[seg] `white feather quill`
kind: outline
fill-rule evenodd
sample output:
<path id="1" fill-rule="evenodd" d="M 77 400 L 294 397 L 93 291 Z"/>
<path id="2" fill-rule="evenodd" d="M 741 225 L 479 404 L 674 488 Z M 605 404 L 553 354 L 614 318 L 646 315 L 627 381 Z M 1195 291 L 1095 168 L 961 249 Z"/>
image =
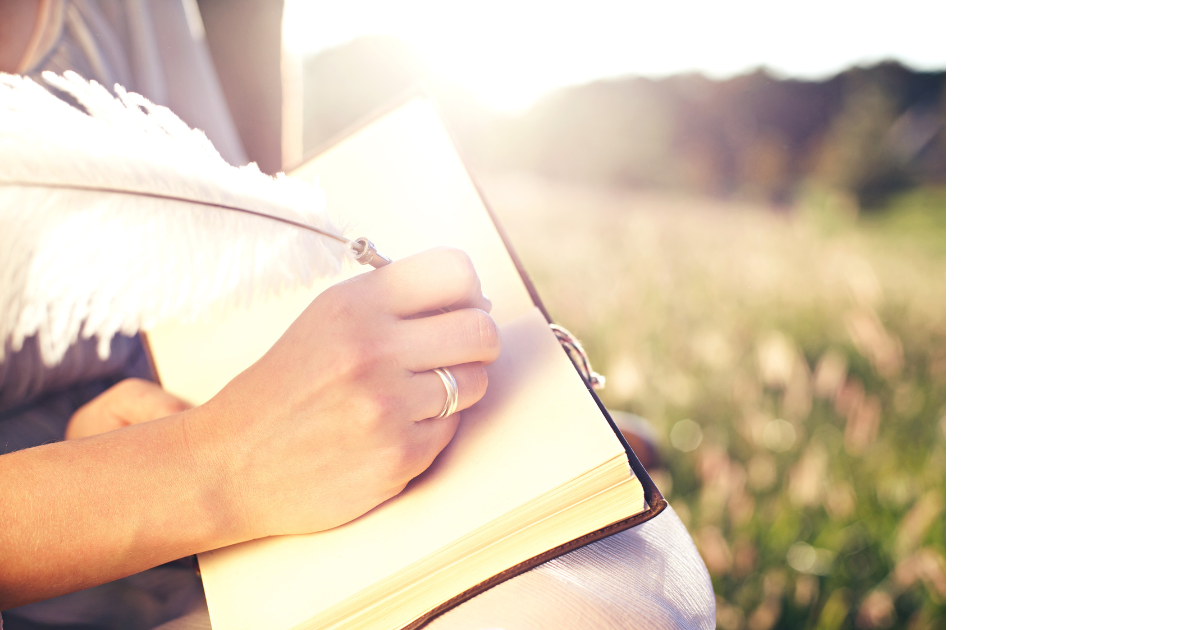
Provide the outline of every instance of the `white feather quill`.
<path id="1" fill-rule="evenodd" d="M 132 334 L 163 319 L 194 319 L 215 306 L 244 303 L 257 295 L 269 294 L 337 272 L 349 253 L 345 238 L 328 217 L 322 192 L 304 181 L 262 174 L 254 163 L 237 169 L 225 162 L 202 132 L 190 128 L 169 110 L 116 86 L 116 98 L 100 85 L 68 72 L 65 76 L 43 73 L 44 81 L 76 98 L 86 113 L 61 100 L 29 78 L 0 73 L 0 361 L 9 346 L 18 351 L 27 338 L 36 335 L 45 364 L 57 365 L 70 345 L 82 337 L 96 337 L 103 358 L 115 333 Z"/>

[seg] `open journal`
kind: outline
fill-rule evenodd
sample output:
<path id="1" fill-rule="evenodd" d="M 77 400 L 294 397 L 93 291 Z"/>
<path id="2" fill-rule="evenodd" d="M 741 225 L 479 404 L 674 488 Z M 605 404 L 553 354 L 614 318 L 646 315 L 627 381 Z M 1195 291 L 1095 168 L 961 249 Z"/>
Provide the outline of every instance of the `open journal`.
<path id="1" fill-rule="evenodd" d="M 463 412 L 456 436 L 430 467 L 397 496 L 345 526 L 313 534 L 264 538 L 201 554 L 199 562 L 213 629 L 416 628 L 458 603 L 548 559 L 651 518 L 666 504 L 551 331 L 546 313 L 461 162 L 430 101 L 417 96 L 362 127 L 296 169 L 291 175 L 320 182 L 334 216 L 349 221 L 354 235 L 369 236 L 393 260 L 440 244 L 462 248 L 472 257 L 502 336 L 503 355 L 488 368 L 489 384 L 484 400 Z M 163 387 L 199 405 L 267 351 L 318 293 L 336 282 L 371 268 L 349 262 L 342 275 L 303 290 L 261 300 L 244 309 L 221 313 L 195 324 L 159 324 L 145 336 Z"/>

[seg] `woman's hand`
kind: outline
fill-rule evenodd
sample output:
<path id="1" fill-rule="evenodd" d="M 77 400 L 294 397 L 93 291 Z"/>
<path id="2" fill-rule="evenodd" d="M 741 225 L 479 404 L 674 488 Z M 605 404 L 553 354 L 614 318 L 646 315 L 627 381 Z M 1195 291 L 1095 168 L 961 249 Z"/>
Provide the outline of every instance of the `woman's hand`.
<path id="1" fill-rule="evenodd" d="M 72 439 L 0 455 L 0 610 L 117 579 L 187 555 L 268 535 L 318 531 L 346 523 L 401 491 L 412 478 L 426 469 L 455 433 L 459 415 L 434 420 L 445 400 L 446 390 L 431 368 L 449 367 L 460 385 L 459 409 L 478 402 L 487 385 L 483 365 L 500 355 L 500 339 L 470 260 L 461 251 L 437 248 L 369 272 L 322 292 L 264 356 L 204 405 L 176 413 L 181 403 L 145 382 L 126 381 L 80 410 L 70 425 Z M 445 308 L 458 310 L 417 319 L 404 319 Z"/>
<path id="2" fill-rule="evenodd" d="M 471 406 L 483 396 L 488 381 L 483 365 L 497 359 L 501 346 L 497 327 L 486 311 L 491 310 L 469 258 L 462 251 L 440 248 L 418 254 L 336 285 L 320 295 L 261 359 L 227 385 L 215 398 L 184 416 L 187 439 L 193 449 L 227 484 L 226 500 L 241 538 L 324 530 L 350 521 L 401 491 L 412 478 L 424 471 L 456 432 L 459 414 L 435 420 L 446 399 L 446 389 L 432 368 L 448 367 L 459 385 L 459 410 Z M 457 310 L 418 319 L 406 318 L 444 308 Z"/>
<path id="3" fill-rule="evenodd" d="M 157 384 L 139 378 L 128 378 L 113 386 L 75 412 L 68 423 L 65 436 L 67 440 L 87 437 L 176 414 L 191 408 L 190 404 L 164 390 Z"/>

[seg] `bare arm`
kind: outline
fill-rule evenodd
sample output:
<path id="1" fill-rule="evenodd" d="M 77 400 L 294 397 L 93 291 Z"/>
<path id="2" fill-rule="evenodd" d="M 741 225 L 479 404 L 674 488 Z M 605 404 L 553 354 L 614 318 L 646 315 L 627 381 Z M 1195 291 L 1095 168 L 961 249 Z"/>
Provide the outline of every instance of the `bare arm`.
<path id="1" fill-rule="evenodd" d="M 499 356 L 499 338 L 472 266 L 460 251 L 440 249 L 416 255 L 329 289 L 308 308 L 268 353 L 204 405 L 163 418 L 80 439 L 33 448 L 0 457 L 0 610 L 106 582 L 194 553 L 268 535 L 320 531 L 354 519 L 400 491 L 431 463 L 455 432 L 459 415 L 434 420 L 446 396 L 439 378 L 427 370 L 449 365 L 460 386 L 460 409 L 479 401 L 487 385 L 482 365 Z M 404 319 L 443 307 L 460 309 L 433 317 Z"/>
<path id="2" fill-rule="evenodd" d="M 109 581 L 203 550 L 234 543 L 243 537 L 225 491 L 229 484 L 220 465 L 189 441 L 186 424 L 200 419 L 179 415 L 82 440 L 58 443 L 0 456 L 0 558 L 0 610 Z"/>
<path id="3" fill-rule="evenodd" d="M 2 0 L 0 4 L 0 71 L 11 73 L 19 71 L 20 62 L 34 35 L 38 18 L 39 4 L 38 0 Z"/>

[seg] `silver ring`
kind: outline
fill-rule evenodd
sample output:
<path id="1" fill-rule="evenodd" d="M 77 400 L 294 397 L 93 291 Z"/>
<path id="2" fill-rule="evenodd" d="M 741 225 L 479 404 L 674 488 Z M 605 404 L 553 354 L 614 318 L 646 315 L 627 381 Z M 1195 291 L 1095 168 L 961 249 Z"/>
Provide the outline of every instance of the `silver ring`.
<path id="1" fill-rule="evenodd" d="M 453 414 L 457 410 L 459 391 L 457 383 L 451 372 L 442 366 L 433 370 L 441 379 L 446 389 L 447 396 L 441 412 L 433 418 L 444 418 Z"/>

